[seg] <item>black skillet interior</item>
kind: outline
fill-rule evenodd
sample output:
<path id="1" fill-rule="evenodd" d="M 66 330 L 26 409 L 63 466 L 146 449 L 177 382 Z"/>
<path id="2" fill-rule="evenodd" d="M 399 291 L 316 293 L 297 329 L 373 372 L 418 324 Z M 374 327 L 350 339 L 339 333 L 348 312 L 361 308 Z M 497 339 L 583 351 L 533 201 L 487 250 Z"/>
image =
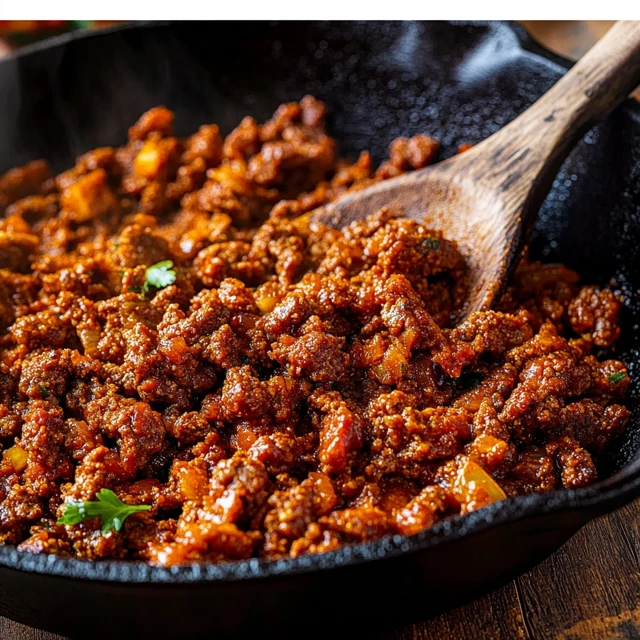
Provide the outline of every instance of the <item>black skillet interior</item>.
<path id="1" fill-rule="evenodd" d="M 70 165 L 75 156 L 95 146 L 122 144 L 128 128 L 145 109 L 162 103 L 175 110 L 177 133 L 187 134 L 206 122 L 217 122 L 226 133 L 247 113 L 265 120 L 279 104 L 311 93 L 328 103 L 331 130 L 347 157 L 369 148 L 377 162 L 383 158 L 389 141 L 398 136 L 425 132 L 442 141 L 442 158 L 454 153 L 459 143 L 477 143 L 507 123 L 550 87 L 564 71 L 561 61 L 539 51 L 517 27 L 502 23 L 188 23 L 122 28 L 88 37 L 66 37 L 32 47 L 0 65 L 0 171 L 41 156 L 49 159 L 57 170 Z M 91 564 L 22 554 L 0 547 L 0 613 L 75 636 L 101 637 L 110 633 L 109 618 L 118 615 L 129 631 L 166 637 L 196 637 L 208 630 L 282 629 L 285 615 L 292 622 L 318 613 L 318 601 L 332 607 L 343 598 L 352 613 L 377 607 L 391 613 L 415 603 L 413 615 L 424 615 L 487 589 L 534 564 L 568 538 L 590 516 L 628 500 L 638 486 L 627 477 L 639 460 L 640 434 L 635 381 L 628 402 L 634 415 L 619 452 L 603 465 L 603 476 L 618 474 L 617 494 L 597 489 L 510 501 L 406 540 L 396 538 L 313 559 L 267 565 L 254 562 L 167 571 L 110 563 Z M 563 167 L 543 207 L 532 238 L 532 255 L 547 261 L 561 261 L 582 273 L 585 282 L 612 284 L 627 295 L 622 338 L 615 351 L 639 380 L 640 308 L 640 108 L 628 103 L 587 135 Z M 112 582 L 198 582 L 194 585 L 108 584 Z M 100 614 L 100 598 L 109 598 L 110 608 Z M 70 601 L 77 602 L 73 616 L 63 610 Z M 293 598 L 299 607 L 295 614 L 286 599 Z M 391 592 L 401 594 L 390 604 Z"/>

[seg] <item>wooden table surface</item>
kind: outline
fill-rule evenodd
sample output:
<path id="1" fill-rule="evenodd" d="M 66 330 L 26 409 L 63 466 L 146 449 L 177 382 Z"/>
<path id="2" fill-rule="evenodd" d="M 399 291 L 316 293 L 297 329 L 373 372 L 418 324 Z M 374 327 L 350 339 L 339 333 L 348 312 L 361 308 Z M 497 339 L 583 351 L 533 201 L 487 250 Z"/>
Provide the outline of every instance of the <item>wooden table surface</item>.
<path id="1" fill-rule="evenodd" d="M 549 559 L 503 588 L 473 602 L 432 619 L 379 636 L 379 640 L 465 640 L 558 639 L 569 640 L 640 639 L 640 500 L 616 512 L 591 522 Z M 0 618 L 0 639 L 5 640 L 64 640 L 60 637 L 40 631 Z"/>

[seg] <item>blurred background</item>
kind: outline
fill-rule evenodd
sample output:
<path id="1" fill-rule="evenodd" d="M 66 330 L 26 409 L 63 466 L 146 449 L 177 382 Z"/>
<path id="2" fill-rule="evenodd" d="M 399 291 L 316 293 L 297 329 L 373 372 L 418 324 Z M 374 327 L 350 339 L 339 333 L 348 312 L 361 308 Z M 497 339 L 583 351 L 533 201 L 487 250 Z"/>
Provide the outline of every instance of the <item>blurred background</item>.
<path id="1" fill-rule="evenodd" d="M 576 61 L 613 25 L 615 21 L 520 21 L 532 37 L 550 50 L 557 54 Z"/>
<path id="2" fill-rule="evenodd" d="M 613 21 L 520 21 L 531 35 L 554 52 L 572 59 L 578 59 L 598 39 L 602 36 L 613 23 Z M 116 22 L 96 21 L 0 21 L 0 56 L 18 47 L 50 36 L 81 29 L 95 29 L 116 24 Z"/>
<path id="3" fill-rule="evenodd" d="M 576 61 L 610 28 L 614 21 L 520 21 L 534 39 L 555 53 Z M 16 48 L 44 38 L 75 30 L 98 29 L 119 23 L 115 21 L 0 21 L 0 59 Z M 634 94 L 640 101 L 640 88 Z"/>
<path id="4" fill-rule="evenodd" d="M 572 59 L 577 59 L 601 37 L 613 23 L 613 21 L 520 21 L 531 35 L 554 52 Z M 79 29 L 95 29 L 118 24 L 114 21 L 0 21 L 0 55 L 5 54 L 15 48 L 44 38 Z"/>
<path id="5" fill-rule="evenodd" d="M 14 21 L 0 20 L 0 58 L 6 55 L 11 51 L 21 46 L 49 37 L 76 30 L 101 28 L 118 23 L 114 21 L 99 21 L 27 20 Z"/>

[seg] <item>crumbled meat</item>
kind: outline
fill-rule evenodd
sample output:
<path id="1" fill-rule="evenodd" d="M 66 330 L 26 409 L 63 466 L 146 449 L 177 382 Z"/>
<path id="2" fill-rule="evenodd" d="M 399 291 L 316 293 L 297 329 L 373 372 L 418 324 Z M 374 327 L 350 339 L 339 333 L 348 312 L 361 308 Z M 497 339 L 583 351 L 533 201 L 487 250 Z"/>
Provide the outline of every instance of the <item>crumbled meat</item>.
<path id="1" fill-rule="evenodd" d="M 495 310 L 474 313 L 456 327 L 452 323 L 467 294 L 467 261 L 454 242 L 386 207 L 340 230 L 325 227 L 304 214 L 339 197 L 435 161 L 439 143 L 422 134 L 392 142 L 389 159 L 376 169 L 366 151 L 353 164 L 339 159 L 336 142 L 325 131 L 326 106 L 309 96 L 283 106 L 264 125 L 247 116 L 224 140 L 217 125 L 205 124 L 185 140 L 173 135 L 173 113 L 163 106 L 149 110 L 131 127 L 125 146 L 97 148 L 79 157 L 73 167 L 51 179 L 46 162 L 34 162 L 0 176 L 0 539 L 24 551 L 96 559 L 142 560 L 162 566 L 319 553 L 390 534 L 414 535 L 453 514 L 465 514 L 510 496 L 584 486 L 596 480 L 599 462 L 623 432 L 630 413 L 622 404 L 631 379 L 623 362 L 599 357 L 619 337 L 621 303 L 610 289 L 579 285 L 578 275 L 562 266 L 522 261 Z M 93 501 L 102 489 L 112 490 L 125 504 L 150 506 L 126 519 L 120 531 L 103 531 L 99 517 L 74 525 L 56 524 L 71 501 Z M 162 262 L 167 282 L 152 278 L 148 268 Z"/>
<path id="2" fill-rule="evenodd" d="M 581 289 L 577 297 L 573 299 L 568 309 L 569 318 L 572 328 L 577 334 L 590 336 L 596 346 L 603 347 L 609 347 L 619 336 L 620 330 L 618 321 L 621 305 L 611 290 L 590 286 Z"/>

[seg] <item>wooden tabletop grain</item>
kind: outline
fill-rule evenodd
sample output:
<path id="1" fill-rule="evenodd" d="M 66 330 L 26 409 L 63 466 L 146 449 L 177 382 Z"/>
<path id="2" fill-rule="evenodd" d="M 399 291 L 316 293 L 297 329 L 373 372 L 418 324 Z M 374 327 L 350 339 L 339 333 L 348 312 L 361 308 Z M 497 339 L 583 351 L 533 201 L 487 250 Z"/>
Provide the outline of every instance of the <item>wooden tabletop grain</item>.
<path id="1" fill-rule="evenodd" d="M 469 604 L 418 624 L 403 627 L 379 637 L 380 640 L 510 640 L 514 639 L 609 640 L 630 640 L 640 638 L 640 500 L 624 508 L 588 524 L 556 553 L 531 571 L 518 578 L 505 587 Z M 60 637 L 0 618 L 0 639 L 5 640 L 64 640 Z"/>

